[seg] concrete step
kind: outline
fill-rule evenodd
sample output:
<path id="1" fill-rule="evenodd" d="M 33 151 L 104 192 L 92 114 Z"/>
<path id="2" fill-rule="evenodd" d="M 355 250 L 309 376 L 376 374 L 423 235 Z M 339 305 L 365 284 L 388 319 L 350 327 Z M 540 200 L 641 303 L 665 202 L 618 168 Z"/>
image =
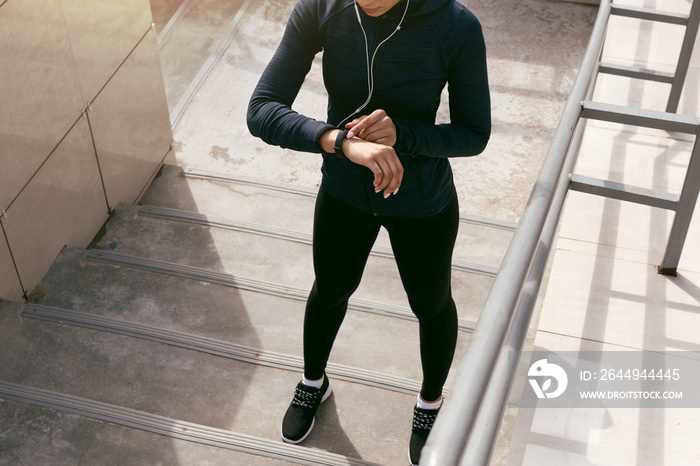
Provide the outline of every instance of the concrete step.
<path id="1" fill-rule="evenodd" d="M 101 238 L 93 246 L 98 249 L 131 256 L 136 256 L 203 268 L 208 270 L 309 291 L 313 282 L 312 254 L 310 245 L 254 234 L 244 233 L 221 228 L 209 228 L 195 224 L 155 219 L 141 215 L 138 208 L 133 206 L 123 206 L 115 211 L 115 215 Z M 354 297 L 359 299 L 408 308 L 408 304 L 394 261 L 384 257 L 371 256 L 366 267 L 362 282 Z M 475 321 L 490 288 L 493 277 L 453 270 L 453 293 L 461 319 Z"/>
<path id="2" fill-rule="evenodd" d="M 212 466 L 237 465 L 264 466 L 279 466 L 295 464 L 291 462 L 244 453 L 210 445 L 159 434 L 87 417 L 53 407 L 49 408 L 27 400 L 21 402 L 2 398 L 0 402 L 0 419 L 4 420 L 0 441 L 2 445 L 1 465 L 43 465 L 62 466 L 110 464 L 129 465 L 163 464 L 172 465 L 203 464 Z"/>
<path id="3" fill-rule="evenodd" d="M 289 370 L 301 371 L 302 333 L 304 301 L 212 284 L 207 282 L 124 267 L 117 267 L 88 260 L 89 251 L 66 248 L 29 298 L 32 303 L 85 313 L 90 316 L 101 317 L 216 341 L 225 344 L 240 345 L 263 352 L 273 352 L 285 355 L 285 362 L 294 359 L 296 365 Z M 418 381 L 422 379 L 418 349 L 418 330 L 415 322 L 363 312 L 350 311 L 347 315 L 336 340 L 331 358 L 331 364 L 361 369 L 384 375 Z M 461 358 L 468 343 L 469 333 L 460 332 L 456 358 Z M 346 374 L 340 370 L 336 374 Z"/>
<path id="4" fill-rule="evenodd" d="M 220 228 L 261 235 L 308 245 L 313 245 L 313 235 L 284 228 L 279 228 L 257 223 L 247 222 L 175 209 L 144 205 L 137 213 L 142 216 L 164 220 L 197 224 L 212 228 Z M 498 268 L 474 263 L 460 259 L 453 259 L 452 265 L 455 270 L 470 272 L 495 277 Z M 374 245 L 371 251 L 371 255 L 394 259 L 393 248 Z"/>
<path id="5" fill-rule="evenodd" d="M 184 423 L 189 428 L 207 427 L 263 439 L 278 441 L 280 422 L 299 377 L 297 373 L 237 361 L 140 339 L 20 317 L 17 308 L 4 306 L 0 310 L 0 323 L 7 348 L 0 363 L 0 380 L 6 383 L 38 388 L 65 395 L 108 405 L 107 409 L 125 408 L 130 415 L 138 415 L 135 411 Z M 305 442 L 305 449 L 331 450 L 335 454 L 382 464 L 403 464 L 405 459 L 414 396 L 333 379 L 334 395 L 319 409 L 316 432 Z M 381 406 L 385 409 L 357 410 L 357 406 Z"/>
<path id="6" fill-rule="evenodd" d="M 49 414 L 65 412 L 91 419 L 95 419 L 130 428 L 125 437 L 129 440 L 129 434 L 138 431 L 156 433 L 166 437 L 224 449 L 256 455 L 253 459 L 242 455 L 230 455 L 235 462 L 225 464 L 300 464 L 316 466 L 379 466 L 375 463 L 315 449 L 308 448 L 210 427 L 113 405 L 88 399 L 6 382 L 0 382 L 0 395 L 5 399 L 26 404 L 30 407 L 41 406 L 52 410 Z M 54 451 L 60 449 L 52 445 L 38 451 L 39 457 L 50 458 L 50 454 L 44 454 L 48 450 Z M 206 458 L 195 454 L 194 464 L 211 464 Z M 51 440 L 60 442 L 65 438 L 60 432 Z M 283 460 L 274 462 L 262 461 L 271 458 Z M 122 442 L 122 447 L 135 447 L 126 442 Z M 49 460 L 46 464 L 57 464 Z M 116 464 L 124 464 L 117 459 Z M 104 464 L 100 460 L 94 464 Z M 9 453 L 16 453 L 8 448 Z M 129 456 L 122 453 L 120 457 Z M 37 416 L 30 412 L 29 416 Z"/>
<path id="7" fill-rule="evenodd" d="M 316 189 L 311 189 L 289 184 L 267 182 L 251 178 L 239 177 L 234 178 L 226 174 L 193 169 L 184 170 L 165 164 L 159 175 L 143 198 L 141 204 L 183 210 L 195 213 L 267 225 L 308 234 L 312 232 Z M 512 236 L 515 224 L 495 219 L 463 215 L 455 250 L 455 258 L 495 268 L 499 266 Z M 376 245 L 383 247 L 390 247 L 387 233 L 382 229 Z"/>

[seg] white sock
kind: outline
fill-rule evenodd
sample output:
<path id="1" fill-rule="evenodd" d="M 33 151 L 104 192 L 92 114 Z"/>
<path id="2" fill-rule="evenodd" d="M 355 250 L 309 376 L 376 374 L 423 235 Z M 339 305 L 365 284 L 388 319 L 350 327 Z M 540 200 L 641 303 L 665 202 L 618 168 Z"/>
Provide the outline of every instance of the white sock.
<path id="1" fill-rule="evenodd" d="M 320 378 L 322 379 L 312 381 L 303 376 L 302 381 L 303 384 L 310 387 L 319 388 L 323 385 L 324 379 L 324 377 Z"/>
<path id="2" fill-rule="evenodd" d="M 432 402 L 426 402 L 421 399 L 420 394 L 417 398 L 417 407 L 423 409 L 430 410 L 434 410 L 439 409 L 443 401 L 442 397 L 436 401 Z"/>

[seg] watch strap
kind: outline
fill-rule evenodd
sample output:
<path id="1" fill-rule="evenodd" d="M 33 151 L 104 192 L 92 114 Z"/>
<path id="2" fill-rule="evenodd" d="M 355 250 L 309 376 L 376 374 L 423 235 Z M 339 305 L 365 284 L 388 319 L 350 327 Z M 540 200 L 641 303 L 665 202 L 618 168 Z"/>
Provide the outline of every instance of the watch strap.
<path id="1" fill-rule="evenodd" d="M 348 132 L 349 131 L 341 130 L 337 136 L 335 140 L 334 147 L 334 151 L 337 156 L 341 157 L 346 158 L 345 154 L 343 152 L 342 148 L 342 144 L 344 140 L 347 136 Z"/>

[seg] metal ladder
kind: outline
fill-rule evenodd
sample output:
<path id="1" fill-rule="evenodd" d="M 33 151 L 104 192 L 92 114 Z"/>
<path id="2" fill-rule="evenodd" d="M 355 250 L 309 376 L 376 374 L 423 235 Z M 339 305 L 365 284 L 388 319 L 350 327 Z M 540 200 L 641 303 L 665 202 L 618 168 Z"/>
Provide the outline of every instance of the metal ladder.
<path id="1" fill-rule="evenodd" d="M 571 176 L 570 189 L 611 198 L 676 211 L 662 263 L 657 267 L 660 274 L 675 276 L 700 189 L 700 145 L 698 141 L 700 130 L 700 119 L 676 114 L 700 22 L 700 2 L 693 2 L 689 14 L 668 13 L 645 8 L 611 5 L 610 14 L 620 16 L 684 26 L 686 29 L 675 73 L 669 73 L 628 66 L 599 63 L 597 72 L 632 78 L 672 84 L 665 112 L 646 110 L 587 101 L 583 101 L 581 117 L 590 119 L 696 135 L 685 180 L 680 195 L 619 183 L 576 175 Z"/>

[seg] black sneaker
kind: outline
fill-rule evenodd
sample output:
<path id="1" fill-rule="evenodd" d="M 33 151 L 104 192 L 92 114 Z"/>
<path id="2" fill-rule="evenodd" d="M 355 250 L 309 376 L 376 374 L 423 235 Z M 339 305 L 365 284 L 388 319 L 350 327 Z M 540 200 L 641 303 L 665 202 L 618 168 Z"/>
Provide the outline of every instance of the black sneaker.
<path id="1" fill-rule="evenodd" d="M 324 375 L 324 380 L 321 388 L 308 387 L 301 382 L 296 386 L 294 397 L 284 417 L 282 427 L 282 437 L 285 442 L 296 444 L 302 442 L 310 433 L 313 428 L 316 412 L 321 402 L 326 400 L 330 395 L 332 391 L 327 376 Z"/>
<path id="2" fill-rule="evenodd" d="M 421 453 L 439 411 L 439 408 L 434 410 L 423 409 L 416 406 L 414 406 L 414 412 L 412 432 L 409 445 L 409 461 L 412 466 L 417 466 L 419 463 Z"/>

